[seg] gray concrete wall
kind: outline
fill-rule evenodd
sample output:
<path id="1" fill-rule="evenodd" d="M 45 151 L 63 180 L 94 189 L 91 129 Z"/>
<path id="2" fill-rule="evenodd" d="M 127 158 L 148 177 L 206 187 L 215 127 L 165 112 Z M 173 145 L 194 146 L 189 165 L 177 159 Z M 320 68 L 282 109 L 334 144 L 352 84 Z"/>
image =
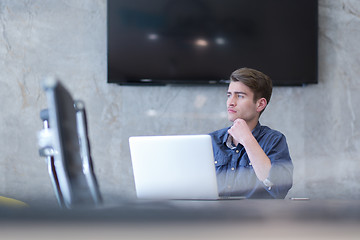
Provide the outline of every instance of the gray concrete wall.
<path id="1" fill-rule="evenodd" d="M 188 134 L 206 133 L 229 125 L 225 112 L 226 87 L 187 86 L 143 87 L 118 86 L 106 83 L 107 50 L 106 45 L 106 0 L 44 0 L 40 1 L 12 0 L 0 0 L 0 195 L 15 198 L 33 204 L 44 201 L 56 204 L 44 160 L 38 156 L 37 133 L 42 127 L 38 112 L 47 106 L 46 99 L 41 87 L 41 81 L 48 75 L 58 76 L 76 99 L 85 101 L 88 114 L 90 136 L 95 169 L 102 192 L 107 202 L 115 203 L 123 199 L 134 198 L 135 193 L 127 139 L 130 135 Z M 319 0 L 319 84 L 302 87 L 275 87 L 270 105 L 261 118 L 261 123 L 281 131 L 286 135 L 295 167 L 294 186 L 288 196 L 319 198 L 360 199 L 360 127 L 360 111 L 358 107 L 360 82 L 360 2 L 356 0 Z"/>

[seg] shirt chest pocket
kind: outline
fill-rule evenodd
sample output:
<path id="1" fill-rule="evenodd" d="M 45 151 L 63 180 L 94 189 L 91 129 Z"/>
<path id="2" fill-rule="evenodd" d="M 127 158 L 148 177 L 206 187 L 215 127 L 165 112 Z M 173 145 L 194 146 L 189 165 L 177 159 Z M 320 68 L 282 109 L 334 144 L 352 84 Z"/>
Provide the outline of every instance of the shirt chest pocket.
<path id="1" fill-rule="evenodd" d="M 245 153 L 239 160 L 239 166 L 242 167 L 248 168 L 252 168 L 252 165 L 249 158 L 247 154 Z"/>
<path id="2" fill-rule="evenodd" d="M 230 158 L 229 155 L 222 151 L 219 151 L 214 154 L 215 159 L 215 163 L 214 161 L 216 167 L 220 167 L 228 164 Z"/>
<path id="3" fill-rule="evenodd" d="M 235 164 L 239 167 L 242 168 L 252 168 L 252 166 L 247 154 L 243 151 L 237 151 L 228 149 L 230 150 L 226 151 L 220 151 L 222 150 L 217 151 L 214 155 L 215 159 L 215 165 L 217 168 L 226 165 L 231 164 Z"/>

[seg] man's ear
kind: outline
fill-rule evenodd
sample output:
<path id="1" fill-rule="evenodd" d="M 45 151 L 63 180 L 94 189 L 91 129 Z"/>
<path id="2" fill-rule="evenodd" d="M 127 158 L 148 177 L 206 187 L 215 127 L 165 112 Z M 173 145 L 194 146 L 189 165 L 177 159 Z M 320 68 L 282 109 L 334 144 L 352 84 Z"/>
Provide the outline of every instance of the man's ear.
<path id="1" fill-rule="evenodd" d="M 256 104 L 257 106 L 257 111 L 260 112 L 264 110 L 267 105 L 267 100 L 265 98 L 262 98 L 258 99 Z"/>

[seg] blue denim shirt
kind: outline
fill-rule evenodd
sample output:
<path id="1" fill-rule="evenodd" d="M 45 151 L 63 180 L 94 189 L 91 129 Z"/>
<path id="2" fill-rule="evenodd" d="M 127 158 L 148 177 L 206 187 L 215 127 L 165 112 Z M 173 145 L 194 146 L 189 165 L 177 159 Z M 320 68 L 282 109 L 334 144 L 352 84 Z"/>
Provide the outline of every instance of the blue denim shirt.
<path id="1" fill-rule="evenodd" d="M 280 132 L 273 130 L 265 126 L 261 126 L 259 122 L 252 132 L 253 135 L 271 161 L 271 167 L 268 179 L 272 184 L 271 188 L 260 181 L 257 177 L 252 166 L 244 147 L 240 144 L 233 148 L 229 148 L 226 143 L 229 135 L 226 128 L 210 133 L 212 139 L 217 177 L 219 194 L 221 196 L 243 196 L 247 198 L 285 198 L 289 190 L 292 186 L 293 170 L 293 165 L 290 156 L 285 136 Z"/>

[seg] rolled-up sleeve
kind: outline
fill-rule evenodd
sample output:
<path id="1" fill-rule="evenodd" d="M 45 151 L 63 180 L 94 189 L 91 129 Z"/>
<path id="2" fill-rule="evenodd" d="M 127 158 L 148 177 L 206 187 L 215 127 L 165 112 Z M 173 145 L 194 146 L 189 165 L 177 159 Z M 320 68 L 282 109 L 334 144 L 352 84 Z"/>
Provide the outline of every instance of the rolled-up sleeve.
<path id="1" fill-rule="evenodd" d="M 274 136 L 269 137 L 274 138 L 267 142 L 266 146 L 263 146 L 264 151 L 269 158 L 271 162 L 271 168 L 267 179 L 271 184 L 270 186 L 263 182 L 263 186 L 267 192 L 268 191 L 271 196 L 275 198 L 285 198 L 293 183 L 293 166 L 285 136 L 280 133 Z"/>

